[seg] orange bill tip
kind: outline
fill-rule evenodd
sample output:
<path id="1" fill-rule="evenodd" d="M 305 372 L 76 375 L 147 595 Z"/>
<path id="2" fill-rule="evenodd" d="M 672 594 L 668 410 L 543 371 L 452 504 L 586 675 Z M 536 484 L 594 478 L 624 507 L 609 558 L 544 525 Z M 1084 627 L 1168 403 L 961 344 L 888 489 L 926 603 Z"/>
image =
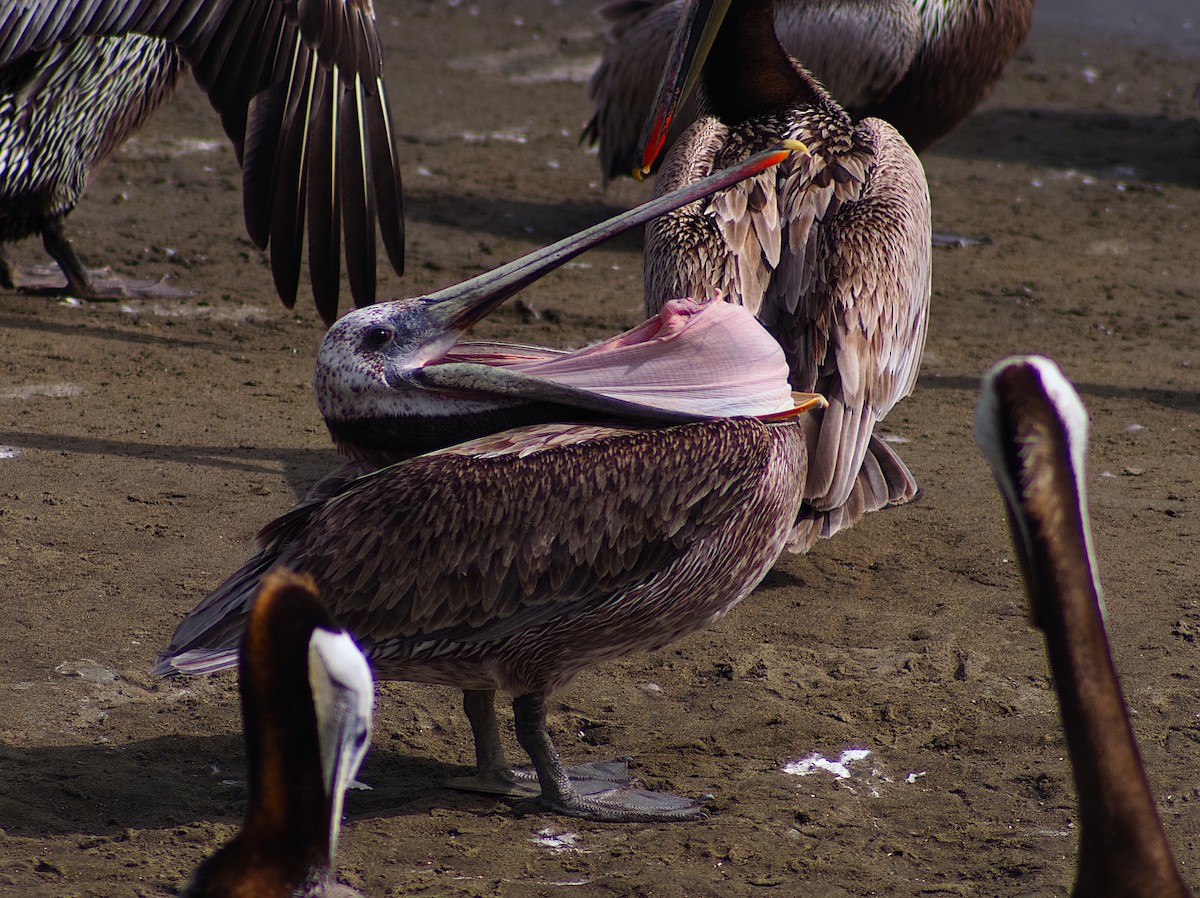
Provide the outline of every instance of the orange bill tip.
<path id="1" fill-rule="evenodd" d="M 798 416 L 814 409 L 823 409 L 828 407 L 828 401 L 823 395 L 815 393 L 805 393 L 793 391 L 791 395 L 794 404 L 793 408 L 765 415 L 757 416 L 761 420 L 769 422 L 787 420 Z"/>

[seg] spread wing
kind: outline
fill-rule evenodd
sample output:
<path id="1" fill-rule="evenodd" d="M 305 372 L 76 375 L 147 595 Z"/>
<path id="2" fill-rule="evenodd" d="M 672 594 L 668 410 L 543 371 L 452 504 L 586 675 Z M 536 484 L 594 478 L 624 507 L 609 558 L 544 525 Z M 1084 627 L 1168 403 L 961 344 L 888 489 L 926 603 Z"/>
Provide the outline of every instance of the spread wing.
<path id="1" fill-rule="evenodd" d="M 205 671 L 233 665 L 248 603 L 261 573 L 278 563 L 313 574 L 335 618 L 371 653 L 372 646 L 388 641 L 388 651 L 402 652 L 405 643 L 439 641 L 480 642 L 532 626 L 551 616 L 585 610 L 662 569 L 748 501 L 771 459 L 769 425 L 745 418 L 720 419 L 661 430 L 564 423 L 521 428 L 409 460 L 345 483 L 326 499 L 300 507 L 269 526 L 263 551 L 205 600 L 182 622 L 156 671 Z"/>
<path id="2" fill-rule="evenodd" d="M 317 309 L 328 324 L 336 317 L 340 276 L 341 228 L 345 230 L 348 275 L 355 302 L 361 306 L 375 301 L 375 220 L 389 259 L 399 273 L 403 266 L 402 192 L 371 0 L 0 0 L 0 66 L 55 44 L 70 43 L 86 35 L 118 36 L 135 32 L 175 43 L 217 112 L 242 164 L 247 230 L 259 247 L 269 247 L 276 288 L 287 306 L 295 304 L 306 210 L 308 214 L 309 266 Z"/>

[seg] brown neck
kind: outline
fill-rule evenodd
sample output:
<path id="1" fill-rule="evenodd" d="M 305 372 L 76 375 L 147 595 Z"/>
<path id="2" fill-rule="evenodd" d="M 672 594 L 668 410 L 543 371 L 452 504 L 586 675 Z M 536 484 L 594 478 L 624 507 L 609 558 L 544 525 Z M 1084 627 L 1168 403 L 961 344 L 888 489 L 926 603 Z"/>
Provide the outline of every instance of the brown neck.
<path id="1" fill-rule="evenodd" d="M 248 769 L 248 807 L 242 835 L 247 841 L 279 851 L 303 871 L 312 865 L 328 865 L 331 804 L 324 787 L 316 715 L 309 681 L 308 660 L 308 636 L 313 628 L 303 620 L 279 617 L 272 621 L 271 641 L 279 643 L 268 656 L 263 650 L 259 663 L 242 665 L 241 682 Z M 263 649 L 262 641 L 252 638 L 263 635 L 250 630 L 244 653 Z M 286 626 L 295 626 L 297 638 L 284 638 L 280 631 Z"/>
<path id="2" fill-rule="evenodd" d="M 819 97 L 814 85 L 799 72 L 777 38 L 774 28 L 774 0 L 733 0 L 704 64 L 701 78 L 709 110 L 725 123 L 730 125 L 801 102 L 816 102 Z"/>
<path id="3" fill-rule="evenodd" d="M 1005 428 L 1012 436 L 1007 449 L 1019 485 L 1021 516 L 1027 528 L 1029 554 L 1027 580 L 1035 622 L 1044 632 L 1077 789 L 1081 836 L 1076 896 L 1177 896 L 1190 894 L 1178 875 L 1142 764 L 1111 657 L 1086 537 L 1086 526 L 1063 425 L 1037 398 L 1028 398 L 1018 417 Z"/>

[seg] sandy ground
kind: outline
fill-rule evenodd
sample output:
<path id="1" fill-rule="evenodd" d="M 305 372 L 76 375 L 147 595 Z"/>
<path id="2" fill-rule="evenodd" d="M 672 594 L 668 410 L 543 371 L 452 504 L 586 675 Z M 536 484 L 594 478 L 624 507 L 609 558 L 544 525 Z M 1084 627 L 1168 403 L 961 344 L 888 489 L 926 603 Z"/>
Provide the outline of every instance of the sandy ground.
<path id="1" fill-rule="evenodd" d="M 343 878 L 372 896 L 417 895 L 1065 895 L 1076 849 L 1073 788 L 1040 638 L 1028 626 L 998 498 L 970 437 L 979 376 L 992 361 L 1014 351 L 1050 352 L 1080 386 L 1095 425 L 1089 483 L 1114 649 L 1155 793 L 1186 878 L 1200 887 L 1200 525 L 1200 116 L 1191 101 L 1200 61 L 1060 24 L 1039 26 L 988 104 L 926 158 L 937 227 L 993 238 L 989 245 L 936 253 L 930 338 L 917 391 L 885 423 L 926 490 L 922 503 L 873 517 L 803 557 L 785 557 L 759 590 L 720 625 L 665 650 L 597 668 L 552 702 L 554 738 L 570 760 L 630 753 L 650 786 L 715 796 L 707 822 L 669 826 L 600 826 L 514 813 L 505 803 L 449 792 L 440 783 L 472 761 L 469 733 L 452 690 L 389 683 L 380 689 L 375 744 L 360 776 L 375 789 L 350 795 L 338 864 Z M 238 173 L 204 100 L 191 88 L 99 174 L 70 224 L 84 259 L 197 292 L 191 298 L 76 305 L 17 295 L 0 295 L 0 825 L 0 892 L 28 897 L 171 894 L 200 859 L 233 832 L 245 804 L 236 678 L 160 683 L 146 672 L 182 614 L 247 556 L 254 532 L 336 462 L 308 386 L 321 329 L 304 296 L 295 314 L 275 301 L 266 264 L 242 232 Z M 384 295 L 412 295 L 456 280 L 627 207 L 647 190 L 631 183 L 601 190 L 593 157 L 575 145 L 587 112 L 582 84 L 600 46 L 587 1 L 380 2 L 401 142 L 410 226 L 408 275 L 386 281 Z M 640 237 L 625 237 L 551 277 L 479 329 L 482 335 L 574 346 L 640 321 Z M 870 751 L 843 775 L 785 773 L 785 764 L 816 755 L 836 762 L 848 748 Z M 19 247 L 20 262 L 42 261 L 36 240 Z"/>

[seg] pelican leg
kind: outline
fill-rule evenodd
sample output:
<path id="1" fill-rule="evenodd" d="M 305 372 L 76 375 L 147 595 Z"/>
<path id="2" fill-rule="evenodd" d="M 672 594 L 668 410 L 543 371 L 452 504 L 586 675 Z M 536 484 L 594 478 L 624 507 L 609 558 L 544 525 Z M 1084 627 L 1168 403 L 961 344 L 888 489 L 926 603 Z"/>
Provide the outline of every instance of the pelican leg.
<path id="1" fill-rule="evenodd" d="M 584 779 L 572 776 L 561 762 L 547 730 L 544 697 L 537 693 L 518 696 L 513 703 L 517 738 L 533 762 L 541 788 L 540 803 L 550 810 L 569 816 L 606 822 L 665 822 L 701 819 L 705 816 L 703 806 L 691 800 L 667 794 L 650 792 L 608 779 Z"/>
<path id="2" fill-rule="evenodd" d="M 76 254 L 70 241 L 65 234 L 63 217 L 55 216 L 45 221 L 42 233 L 44 247 L 49 255 L 56 261 L 67 279 L 67 291 L 72 295 L 82 297 L 91 297 L 94 291 L 89 275 Z"/>
<path id="3" fill-rule="evenodd" d="M 471 776 L 451 778 L 445 785 L 455 789 L 522 798 L 536 797 L 539 793 L 536 783 L 532 778 L 516 776 L 507 763 L 500 737 L 494 702 L 495 692 L 491 690 L 463 690 L 463 709 L 472 727 L 476 757 L 476 773 Z"/>
<path id="4" fill-rule="evenodd" d="M 67 281 L 65 287 L 55 275 L 36 270 L 19 273 L 0 258 L 0 287 L 18 289 L 24 293 L 39 295 L 68 296 L 92 300 L 117 300 L 136 296 L 179 297 L 188 295 L 188 291 L 183 291 L 165 284 L 166 277 L 157 280 L 124 278 L 114 275 L 109 268 L 89 270 L 84 267 L 65 232 L 65 222 L 62 215 L 44 220 L 42 231 L 43 246 L 57 264 Z"/>
<path id="5" fill-rule="evenodd" d="M 5 252 L 2 245 L 0 245 L 0 288 L 11 290 L 16 288 L 15 271 Z"/>

